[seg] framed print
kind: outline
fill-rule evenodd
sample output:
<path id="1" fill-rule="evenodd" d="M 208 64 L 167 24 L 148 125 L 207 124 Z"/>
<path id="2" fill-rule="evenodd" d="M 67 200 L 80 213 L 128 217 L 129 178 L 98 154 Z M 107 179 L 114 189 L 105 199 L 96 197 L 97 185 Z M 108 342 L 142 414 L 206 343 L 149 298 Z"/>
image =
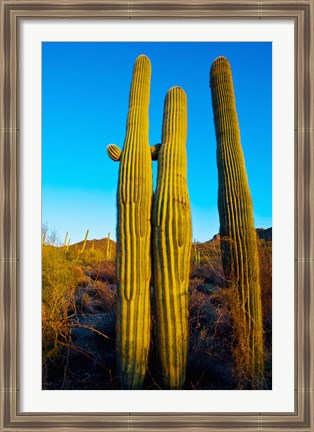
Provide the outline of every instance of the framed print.
<path id="1" fill-rule="evenodd" d="M 313 1 L 218 2 L 149 2 L 1 1 L 1 209 L 1 431 L 54 429 L 89 430 L 265 430 L 314 430 L 313 381 L 312 211 L 313 159 L 313 85 Z"/>

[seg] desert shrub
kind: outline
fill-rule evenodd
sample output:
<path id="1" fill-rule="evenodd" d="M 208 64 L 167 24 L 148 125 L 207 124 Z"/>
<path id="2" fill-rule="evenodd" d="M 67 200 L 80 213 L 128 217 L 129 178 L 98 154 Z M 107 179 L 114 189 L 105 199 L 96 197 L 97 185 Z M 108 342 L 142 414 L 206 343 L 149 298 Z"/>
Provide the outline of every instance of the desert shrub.
<path id="1" fill-rule="evenodd" d="M 64 249 L 46 245 L 42 249 L 42 342 L 43 366 L 49 360 L 58 355 L 62 349 L 63 343 L 67 343 L 70 333 L 68 325 L 69 315 L 75 308 L 74 293 L 76 286 L 80 284 L 84 278 L 82 271 L 74 262 L 67 260 Z"/>
<path id="2" fill-rule="evenodd" d="M 198 268 L 193 269 L 191 273 L 191 281 L 195 279 L 198 280 L 203 280 L 203 284 L 206 285 L 210 285 L 222 287 L 225 285 L 225 279 L 220 269 L 215 268 L 211 266 L 207 263 L 205 263 L 205 264 Z"/>
<path id="3" fill-rule="evenodd" d="M 200 256 L 200 265 L 195 265 L 195 263 L 192 259 L 191 264 L 191 279 L 196 278 L 203 279 L 205 284 L 210 284 L 218 286 L 224 286 L 225 282 L 223 274 L 221 259 L 220 244 L 218 240 L 207 242 L 205 243 L 197 244 L 196 249 Z M 195 246 L 193 246 L 193 251 L 195 248 Z"/>
<path id="4" fill-rule="evenodd" d="M 204 279 L 196 276 L 190 279 L 189 287 L 191 292 L 193 292 L 193 290 L 199 290 L 199 288 L 205 284 Z"/>
<path id="5" fill-rule="evenodd" d="M 65 256 L 68 261 L 75 261 L 78 265 L 82 264 L 78 261 L 79 255 L 79 249 L 76 245 L 68 248 L 64 248 L 63 246 L 63 250 L 65 251 Z"/>
<path id="6" fill-rule="evenodd" d="M 95 265 L 89 275 L 93 280 L 97 280 L 105 282 L 107 282 L 110 284 L 115 284 L 117 283 L 116 274 L 116 267 L 114 262 L 105 260 L 105 261 L 100 262 Z"/>
<path id="7" fill-rule="evenodd" d="M 200 286 L 194 287 L 190 285 L 189 306 L 189 318 L 190 344 L 187 377 L 187 385 L 194 389 L 209 389 L 232 388 L 233 384 L 232 375 L 232 367 L 231 344 L 232 345 L 230 320 L 227 313 L 227 309 L 219 290 L 216 294 L 210 294 L 202 292 L 203 280 L 199 279 Z"/>
<path id="8" fill-rule="evenodd" d="M 250 354 L 246 338 L 246 333 L 244 324 L 242 318 L 242 307 L 237 287 L 231 286 L 224 289 L 222 293 L 224 303 L 225 303 L 228 315 L 230 319 L 232 327 L 231 334 L 232 337 L 231 352 L 234 362 L 232 373 L 238 389 L 246 389 L 250 388 L 251 384 L 246 372 L 248 363 L 250 365 Z"/>
<path id="9" fill-rule="evenodd" d="M 260 278 L 262 294 L 262 298 L 263 318 L 264 323 L 265 331 L 271 331 L 272 319 L 272 243 L 261 240 L 259 246 L 259 254 L 260 274 Z"/>
<path id="10" fill-rule="evenodd" d="M 231 349 L 231 353 L 234 360 L 233 369 L 233 377 L 238 389 L 242 390 L 255 388 L 259 385 L 258 381 L 259 377 L 251 373 L 248 365 L 250 365 L 252 355 L 248 341 L 245 324 L 243 321 L 243 305 L 236 286 L 231 286 L 221 291 L 221 293 L 231 324 L 231 334 L 232 340 Z M 267 388 L 266 378 L 264 370 L 264 377 L 263 388 Z"/>
<path id="11" fill-rule="evenodd" d="M 117 294 L 116 289 L 115 289 L 106 282 L 100 281 L 99 280 L 94 282 L 95 291 L 97 296 L 97 298 L 102 309 L 106 312 L 112 312 L 115 310 L 117 298 Z"/>
<path id="12" fill-rule="evenodd" d="M 262 298 L 263 322 L 264 336 L 265 364 L 265 370 L 266 388 L 270 389 L 272 381 L 272 242 L 270 241 L 261 240 L 259 246 L 260 279 L 261 282 Z"/>
<path id="13" fill-rule="evenodd" d="M 96 265 L 101 263 L 105 260 L 105 256 L 104 252 L 98 249 L 94 249 L 91 248 L 84 250 L 83 254 L 81 254 L 79 258 L 81 261 L 83 265 L 92 266 L 96 266 Z"/>
<path id="14" fill-rule="evenodd" d="M 79 286 L 75 292 L 75 296 L 76 306 L 80 313 L 89 313 L 91 314 L 99 312 L 113 312 L 115 308 L 116 304 L 116 290 L 111 287 L 108 283 L 100 280 L 96 280 L 91 282 L 86 286 Z"/>

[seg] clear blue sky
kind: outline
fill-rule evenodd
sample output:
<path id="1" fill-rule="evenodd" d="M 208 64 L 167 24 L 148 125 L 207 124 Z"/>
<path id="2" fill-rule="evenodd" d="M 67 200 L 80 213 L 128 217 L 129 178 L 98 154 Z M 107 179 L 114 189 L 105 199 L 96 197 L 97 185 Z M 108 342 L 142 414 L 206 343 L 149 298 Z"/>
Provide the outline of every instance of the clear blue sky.
<path id="1" fill-rule="evenodd" d="M 59 43 L 47 42 L 42 44 L 42 222 L 47 222 L 50 230 L 55 230 L 62 242 L 67 231 L 72 243 L 82 240 L 87 229 L 91 230 L 88 239 L 104 238 L 110 231 L 112 239 L 116 239 L 116 193 L 119 165 L 110 160 L 106 153 L 107 144 L 116 143 L 121 149 L 124 142 L 129 92 L 134 62 L 138 55 L 145 54 L 150 58 L 152 69 L 150 111 L 150 146 L 160 142 L 162 125 L 164 99 L 167 92 L 172 86 L 179 85 L 186 91 L 188 102 L 188 184 L 192 210 L 193 238 L 205 242 L 220 230 L 217 203 L 217 190 L 216 143 L 209 80 L 210 67 L 216 57 L 222 55 L 228 58 L 232 69 L 242 142 L 254 208 L 255 226 L 266 228 L 272 226 L 272 74 L 272 43 L 234 42 L 228 43 L 192 42 L 156 43 L 115 43 L 85 42 Z M 154 162 L 154 178 L 156 178 L 156 162 Z"/>

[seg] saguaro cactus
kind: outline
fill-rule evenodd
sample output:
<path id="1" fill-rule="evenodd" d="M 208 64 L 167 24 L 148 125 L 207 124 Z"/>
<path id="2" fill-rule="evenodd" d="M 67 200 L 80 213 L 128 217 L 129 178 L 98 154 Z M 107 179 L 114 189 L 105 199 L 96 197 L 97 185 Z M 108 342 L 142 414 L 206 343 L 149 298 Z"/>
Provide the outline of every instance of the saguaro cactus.
<path id="1" fill-rule="evenodd" d="M 220 221 L 221 248 L 224 272 L 231 285 L 237 288 L 238 301 L 241 306 L 239 310 L 240 317 L 236 317 L 242 322 L 237 324 L 238 337 L 241 337 L 242 349 L 241 367 L 245 375 L 250 380 L 252 388 L 261 388 L 263 384 L 263 339 L 262 312 L 257 237 L 254 225 L 252 201 L 248 181 L 241 141 L 235 101 L 231 69 L 229 62 L 225 57 L 219 57 L 213 62 L 210 73 L 210 81 L 217 145 L 217 160 L 219 185 L 218 194 L 218 205 Z"/>
<path id="2" fill-rule="evenodd" d="M 173 87 L 166 95 L 164 110 L 162 144 L 158 159 L 158 172 L 157 185 L 153 205 L 153 244 L 154 266 L 154 284 L 157 320 L 158 341 L 164 384 L 169 388 L 174 389 L 179 388 L 184 384 L 188 343 L 188 288 L 192 235 L 190 208 L 186 177 L 187 167 L 186 149 L 187 123 L 187 108 L 186 95 L 180 87 Z"/>
<path id="3" fill-rule="evenodd" d="M 109 260 L 111 257 L 110 236 L 110 232 L 108 232 L 107 240 L 106 255 L 106 260 Z"/>
<path id="4" fill-rule="evenodd" d="M 88 236 L 89 232 L 89 230 L 87 230 L 86 233 L 84 240 L 83 245 L 80 251 L 79 252 L 80 254 L 84 254 L 83 253 L 85 249 Z"/>
<path id="5" fill-rule="evenodd" d="M 68 238 L 68 232 L 66 232 L 66 234 L 65 239 L 63 244 L 63 248 L 66 247 Z"/>
<path id="6" fill-rule="evenodd" d="M 114 145 L 110 145 L 107 149 L 109 156 L 114 160 L 120 160 L 117 200 L 118 219 L 117 228 L 117 253 L 118 297 L 117 320 L 117 344 L 118 370 L 121 377 L 121 387 L 125 389 L 137 389 L 142 386 L 147 366 L 147 362 L 150 339 L 150 319 L 151 239 L 152 174 L 152 159 L 148 136 L 148 113 L 150 94 L 150 85 L 151 67 L 149 59 L 142 55 L 137 58 L 134 68 L 130 93 L 126 135 L 122 152 Z"/>

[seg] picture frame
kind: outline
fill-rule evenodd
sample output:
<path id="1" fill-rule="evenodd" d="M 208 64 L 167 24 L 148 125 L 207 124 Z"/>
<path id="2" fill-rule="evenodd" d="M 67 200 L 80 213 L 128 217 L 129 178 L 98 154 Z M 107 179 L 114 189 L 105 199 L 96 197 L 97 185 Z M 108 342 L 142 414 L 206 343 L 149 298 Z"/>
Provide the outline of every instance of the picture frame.
<path id="1" fill-rule="evenodd" d="M 63 430 L 146 430 L 196 430 L 200 431 L 245 429 L 249 431 L 314 431 L 314 375 L 313 364 L 314 352 L 313 323 L 314 301 L 311 292 L 313 284 L 313 219 L 313 173 L 314 117 L 311 110 L 314 98 L 313 81 L 314 54 L 312 29 L 314 25 L 314 0 L 267 0 L 260 2 L 249 0 L 238 2 L 203 0 L 195 1 L 123 1 L 76 1 L 0 0 L 1 10 L 0 82 L 1 86 L 0 125 L 0 151 L 1 165 L 0 176 L 1 198 L 0 215 L 1 219 L 0 232 L 1 276 L 0 327 L 0 431 Z M 141 20 L 149 18 L 158 19 L 186 19 L 231 20 L 235 18 L 256 20 L 293 19 L 295 35 L 295 212 L 295 379 L 295 408 L 293 413 L 153 413 L 130 412 L 116 413 L 25 413 L 20 410 L 19 402 L 20 386 L 19 368 L 20 360 L 19 309 L 20 285 L 19 265 L 22 259 L 19 240 L 21 231 L 27 227 L 20 227 L 20 180 L 19 163 L 20 153 L 19 138 L 20 130 L 19 107 L 19 37 L 20 25 L 23 19 L 41 19 L 50 20 L 55 19 L 108 19 Z"/>

